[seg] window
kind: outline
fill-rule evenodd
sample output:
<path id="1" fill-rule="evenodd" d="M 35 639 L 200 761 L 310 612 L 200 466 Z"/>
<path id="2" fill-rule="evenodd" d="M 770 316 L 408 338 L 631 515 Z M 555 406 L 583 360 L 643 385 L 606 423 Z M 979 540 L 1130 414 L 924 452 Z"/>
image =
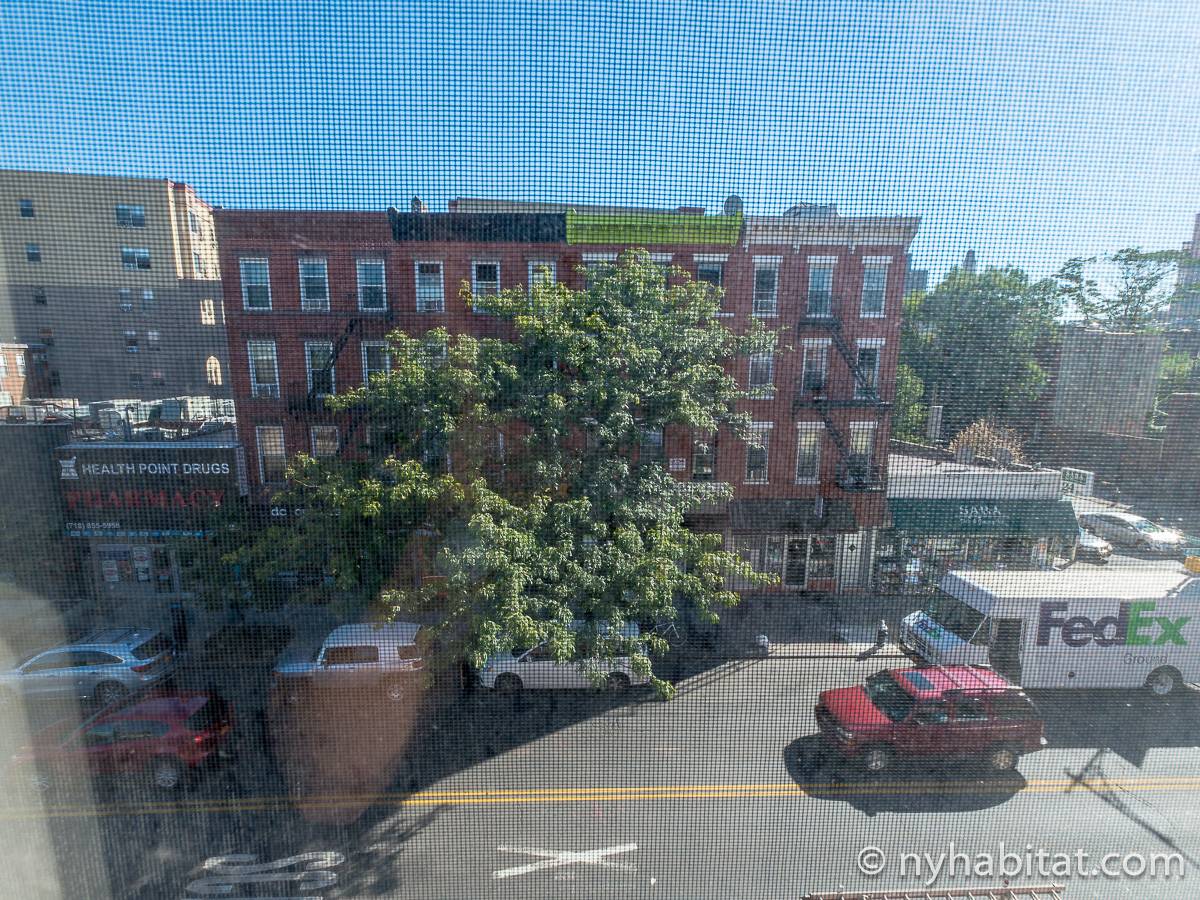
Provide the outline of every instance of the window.
<path id="1" fill-rule="evenodd" d="M 118 227 L 131 228 L 145 228 L 145 216 L 144 207 L 140 205 L 119 205 L 115 207 L 116 220 Z"/>
<path id="2" fill-rule="evenodd" d="M 769 423 L 754 423 L 751 427 L 751 435 L 746 447 L 745 483 L 769 483 L 769 444 L 771 433 Z"/>
<path id="3" fill-rule="evenodd" d="M 71 668 L 75 667 L 77 661 L 72 653 L 67 651 L 61 651 L 43 655 L 27 664 L 23 669 L 25 673 L 48 671 Z"/>
<path id="4" fill-rule="evenodd" d="M 820 261 L 816 258 L 810 258 L 809 265 L 809 275 L 807 305 L 807 316 L 812 317 L 828 317 L 832 315 L 832 285 L 834 266 L 832 262 Z"/>
<path id="5" fill-rule="evenodd" d="M 761 399 L 768 399 L 774 396 L 774 354 L 770 352 L 751 353 L 749 360 L 749 374 L 748 385 L 751 396 Z"/>
<path id="6" fill-rule="evenodd" d="M 807 393 L 819 393 L 824 391 L 827 380 L 828 358 L 828 352 L 829 344 L 824 342 L 806 342 L 804 346 L 803 373 L 803 390 Z"/>
<path id="7" fill-rule="evenodd" d="M 874 345 L 863 345 L 859 344 L 858 351 L 855 378 L 855 390 L 854 394 L 856 399 L 878 399 L 881 347 Z"/>
<path id="8" fill-rule="evenodd" d="M 423 465 L 430 473 L 439 474 L 450 471 L 450 460 L 449 447 L 445 435 L 437 432 L 427 432 L 421 438 L 421 457 Z"/>
<path id="9" fill-rule="evenodd" d="M 255 430 L 259 458 L 260 476 L 263 483 L 278 483 L 284 480 L 286 473 L 286 458 L 284 440 L 284 429 L 280 426 L 257 426 Z"/>
<path id="10" fill-rule="evenodd" d="M 200 308 L 201 324 L 206 325 L 216 325 L 216 316 L 214 299 L 209 298 L 205 298 L 201 300 Z"/>
<path id="11" fill-rule="evenodd" d="M 147 270 L 151 269 L 150 253 L 147 248 L 141 248 L 121 247 L 121 259 L 123 268 L 131 270 Z"/>
<path id="12" fill-rule="evenodd" d="M 222 369 L 221 364 L 218 358 L 214 356 L 209 356 L 206 361 L 205 365 L 206 381 L 211 386 L 220 386 L 223 382 Z"/>
<path id="13" fill-rule="evenodd" d="M 369 384 L 371 377 L 377 374 L 389 372 L 391 360 L 387 341 L 363 341 L 362 349 L 363 383 Z"/>
<path id="14" fill-rule="evenodd" d="M 308 389 L 310 393 L 318 395 L 332 394 L 335 390 L 335 376 L 333 366 L 333 345 L 331 341 L 307 341 L 305 345 L 305 353 Z"/>
<path id="15" fill-rule="evenodd" d="M 437 367 L 445 364 L 448 358 L 448 347 L 446 341 L 434 336 L 427 336 L 424 341 L 423 347 L 424 361 L 427 366 L 432 367 Z"/>
<path id="16" fill-rule="evenodd" d="M 151 382 L 153 385 L 160 386 L 165 385 L 165 373 L 161 370 L 151 370 Z"/>
<path id="17" fill-rule="evenodd" d="M 153 351 L 157 351 L 161 349 L 160 342 L 160 332 L 157 330 L 147 330 L 147 340 L 148 350 Z"/>
<path id="18" fill-rule="evenodd" d="M 852 468 L 855 472 L 863 472 L 869 469 L 873 464 L 876 424 L 872 422 L 857 422 L 850 425 L 850 440 L 851 454 L 850 461 Z"/>
<path id="19" fill-rule="evenodd" d="M 118 292 L 119 309 L 123 312 L 133 312 L 132 292 L 131 289 L 125 288 L 120 288 Z"/>
<path id="20" fill-rule="evenodd" d="M 797 427 L 797 449 L 795 479 L 797 483 L 815 483 L 819 480 L 820 468 L 820 453 L 824 427 L 818 423 L 800 423 Z"/>
<path id="21" fill-rule="evenodd" d="M 152 312 L 155 307 L 155 296 L 153 290 L 147 289 L 142 291 L 141 300 L 141 313 L 147 313 Z"/>
<path id="22" fill-rule="evenodd" d="M 139 344 L 136 331 L 130 330 L 124 331 L 125 348 L 127 353 L 135 354 L 139 352 Z"/>
<path id="23" fill-rule="evenodd" d="M 700 262 L 697 266 L 697 281 L 709 284 L 718 289 L 723 288 L 724 262 Z"/>
<path id="24" fill-rule="evenodd" d="M 299 261 L 299 272 L 301 303 L 301 309 L 315 311 L 327 311 L 329 307 L 329 295 L 327 269 L 327 261 L 323 258 L 304 258 Z"/>
<path id="25" fill-rule="evenodd" d="M 339 437 L 337 425 L 316 425 L 311 427 L 310 431 L 312 454 L 314 458 L 332 457 L 337 455 L 339 447 Z"/>
<path id="26" fill-rule="evenodd" d="M 535 260 L 528 263 L 528 284 L 531 291 L 538 285 L 554 285 L 556 281 L 556 262 L 552 260 Z"/>
<path id="27" fill-rule="evenodd" d="M 500 286 L 500 267 L 498 262 L 492 261 L 477 261 L 472 263 L 472 297 L 493 297 L 499 294 Z M 474 312 L 487 312 L 486 302 L 482 304 L 473 303 L 472 307 Z"/>
<path id="28" fill-rule="evenodd" d="M 197 252 L 193 251 L 192 255 L 193 275 L 197 277 L 204 277 L 204 265 L 201 255 Z"/>
<path id="29" fill-rule="evenodd" d="M 42 260 L 40 245 L 36 243 L 26 243 L 25 248 L 25 253 L 27 262 L 32 263 L 40 263 Z"/>
<path id="30" fill-rule="evenodd" d="M 33 302 L 40 305 L 47 305 L 47 293 L 45 287 L 34 287 L 33 294 Z"/>
<path id="31" fill-rule="evenodd" d="M 664 434 L 662 428 L 642 428 L 641 433 L 641 441 L 639 453 L 639 458 L 642 463 L 662 465 L 664 458 Z"/>
<path id="32" fill-rule="evenodd" d="M 26 364 L 25 351 L 18 350 L 15 355 L 16 372 L 18 376 L 24 377 L 26 374 Z"/>
<path id="33" fill-rule="evenodd" d="M 387 306 L 385 279 L 385 265 L 383 260 L 375 259 L 362 259 L 357 261 L 358 302 L 360 310 L 369 311 L 385 311 Z"/>
<path id="34" fill-rule="evenodd" d="M 279 398 L 279 390 L 275 340 L 252 340 L 247 343 L 250 371 L 252 396 L 258 398 Z"/>
<path id="35" fill-rule="evenodd" d="M 199 218 L 195 212 L 189 209 L 187 216 L 188 216 L 188 223 L 190 232 L 194 234 L 201 234 L 201 228 Z"/>
<path id="36" fill-rule="evenodd" d="M 875 262 L 864 265 L 863 283 L 861 303 L 861 317 L 883 317 L 885 313 L 885 294 L 888 264 L 880 262 Z"/>
<path id="37" fill-rule="evenodd" d="M 359 646 L 335 646 L 326 648 L 323 659 L 323 664 L 327 666 L 338 665 L 371 664 L 379 662 L 379 648 L 374 645 L 361 645 Z"/>
<path id="38" fill-rule="evenodd" d="M 955 705 L 955 717 L 957 721 L 968 722 L 986 722 L 988 718 L 988 711 L 984 701 L 978 698 L 963 697 L 959 699 Z"/>
<path id="39" fill-rule="evenodd" d="M 19 199 L 19 211 L 20 217 L 27 218 L 35 218 L 35 213 L 34 204 L 32 199 Z"/>
<path id="40" fill-rule="evenodd" d="M 143 383 L 143 377 L 141 373 L 137 371 L 130 371 L 128 377 L 131 386 L 141 386 Z"/>
<path id="41" fill-rule="evenodd" d="M 0 378 L 4 378 L 8 376 L 8 364 L 7 353 L 0 349 Z"/>
<path id="42" fill-rule="evenodd" d="M 269 278 L 269 269 L 268 260 L 260 258 L 244 258 L 239 261 L 243 301 L 245 310 L 271 310 L 272 302 Z"/>
<path id="43" fill-rule="evenodd" d="M 777 296 L 779 260 L 775 259 L 757 258 L 754 263 L 754 288 L 752 312 L 754 316 L 772 317 L 778 314 Z"/>
<path id="44" fill-rule="evenodd" d="M 416 308 L 418 312 L 444 312 L 443 270 L 441 262 L 416 262 Z"/>
<path id="45" fill-rule="evenodd" d="M 711 481 L 714 477 L 716 461 L 716 447 L 715 436 L 703 436 L 693 440 L 692 449 L 692 479 L 696 481 Z"/>

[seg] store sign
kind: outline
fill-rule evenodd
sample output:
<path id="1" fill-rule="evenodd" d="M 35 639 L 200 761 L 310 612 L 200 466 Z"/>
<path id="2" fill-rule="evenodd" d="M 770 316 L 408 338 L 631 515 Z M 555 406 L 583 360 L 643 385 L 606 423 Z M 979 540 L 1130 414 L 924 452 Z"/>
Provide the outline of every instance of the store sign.
<path id="1" fill-rule="evenodd" d="M 243 493 L 239 471 L 238 448 L 190 446 L 182 441 L 178 447 L 98 444 L 94 446 L 78 444 L 57 450 L 62 501 L 68 536 L 82 537 L 101 536 L 152 537 L 191 536 L 201 535 L 204 517 Z"/>
<path id="2" fill-rule="evenodd" d="M 1062 481 L 1062 491 L 1064 495 L 1093 496 L 1095 473 L 1090 471 L 1065 467 L 1061 469 Z"/>
<path id="3" fill-rule="evenodd" d="M 999 506 L 985 503 L 981 504 L 960 505 L 958 510 L 960 524 L 974 528 L 987 527 L 997 527 L 1005 523 L 1005 518 Z"/>

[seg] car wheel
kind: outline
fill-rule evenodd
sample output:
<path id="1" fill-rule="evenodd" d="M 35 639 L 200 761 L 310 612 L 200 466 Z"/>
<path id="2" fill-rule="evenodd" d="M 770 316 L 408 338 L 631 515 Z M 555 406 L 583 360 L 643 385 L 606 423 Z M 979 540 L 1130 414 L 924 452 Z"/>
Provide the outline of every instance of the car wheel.
<path id="1" fill-rule="evenodd" d="M 408 693 L 404 684 L 397 680 L 388 682 L 385 686 L 385 694 L 390 701 L 399 702 L 403 700 L 407 697 Z"/>
<path id="2" fill-rule="evenodd" d="M 992 748 L 987 755 L 987 767 L 994 772 L 1008 772 L 1015 769 L 1020 754 L 1011 747 L 1002 745 Z"/>
<path id="3" fill-rule="evenodd" d="M 494 690 L 500 693 L 509 694 L 514 694 L 520 692 L 523 688 L 523 684 L 521 680 L 517 675 L 510 673 L 503 673 L 497 677 L 494 683 Z"/>
<path id="4" fill-rule="evenodd" d="M 1164 667 L 1156 670 L 1149 675 L 1145 684 L 1148 691 L 1156 697 L 1169 697 L 1183 688 L 1183 682 L 1181 676 L 1175 669 Z"/>
<path id="5" fill-rule="evenodd" d="M 153 786 L 160 790 L 174 790 L 179 787 L 183 780 L 183 769 L 179 762 L 173 759 L 163 758 L 152 763 L 149 769 L 150 779 Z"/>
<path id="6" fill-rule="evenodd" d="M 122 685 L 114 682 L 104 682 L 97 686 L 95 693 L 95 697 L 98 703 L 102 707 L 106 707 L 114 704 L 121 700 L 126 695 L 127 691 Z"/>
<path id="7" fill-rule="evenodd" d="M 872 746 L 863 751 L 862 758 L 862 766 L 869 774 L 879 774 L 888 769 L 892 761 L 892 752 L 887 747 L 879 746 Z"/>
<path id="8" fill-rule="evenodd" d="M 631 683 L 630 679 L 624 672 L 611 672 L 606 679 L 606 686 L 609 691 L 615 693 L 625 692 L 630 687 Z"/>

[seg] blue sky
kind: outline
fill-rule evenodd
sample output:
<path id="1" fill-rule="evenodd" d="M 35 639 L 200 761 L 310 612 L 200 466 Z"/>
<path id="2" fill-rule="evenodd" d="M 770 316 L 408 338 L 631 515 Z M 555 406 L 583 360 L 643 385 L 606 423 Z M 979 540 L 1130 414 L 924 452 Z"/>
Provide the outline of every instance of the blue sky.
<path id="1" fill-rule="evenodd" d="M 922 215 L 915 261 L 940 273 L 974 247 L 982 264 L 1016 263 L 1044 275 L 1067 257 L 1132 246 L 1178 248 L 1200 205 L 1200 20 L 1186 3 L 1063 2 L 949 3 L 749 2 L 357 4 L 228 3 L 47 3 L 4 0 L 0 13 L 0 166 L 170 177 L 190 182 L 211 202 L 228 206 L 386 207 L 418 193 L 436 210 L 457 195 L 719 207 L 727 194 L 740 193 L 748 211 L 774 213 L 799 200 L 836 202 L 843 213 Z"/>

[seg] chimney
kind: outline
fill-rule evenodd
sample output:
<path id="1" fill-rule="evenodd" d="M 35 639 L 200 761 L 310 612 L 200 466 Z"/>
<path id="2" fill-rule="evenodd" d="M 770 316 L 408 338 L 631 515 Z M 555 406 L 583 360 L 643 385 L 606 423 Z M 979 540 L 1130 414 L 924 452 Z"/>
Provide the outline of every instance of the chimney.
<path id="1" fill-rule="evenodd" d="M 410 210 L 413 213 L 425 213 L 427 210 L 425 203 L 418 197 L 414 196 L 411 201 Z"/>

